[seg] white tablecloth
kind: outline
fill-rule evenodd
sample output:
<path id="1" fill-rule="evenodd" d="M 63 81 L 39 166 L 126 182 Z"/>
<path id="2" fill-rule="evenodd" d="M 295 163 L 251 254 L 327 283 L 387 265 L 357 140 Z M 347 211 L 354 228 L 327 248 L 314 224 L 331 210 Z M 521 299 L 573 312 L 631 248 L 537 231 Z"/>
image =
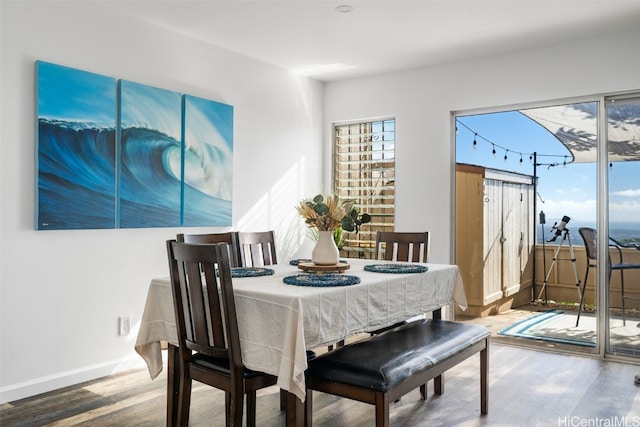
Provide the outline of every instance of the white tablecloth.
<path id="1" fill-rule="evenodd" d="M 462 280 L 456 265 L 422 264 L 428 267 L 427 273 L 387 274 L 364 271 L 364 266 L 381 261 L 348 259 L 351 268 L 343 274 L 360 276 L 361 284 L 341 287 L 306 287 L 283 284 L 283 277 L 300 273 L 297 267 L 286 264 L 270 266 L 276 273 L 271 276 L 234 278 L 234 292 L 237 309 L 243 361 L 248 368 L 278 376 L 278 386 L 293 393 L 303 401 L 305 395 L 304 372 L 307 367 L 305 350 L 332 344 L 355 334 L 381 328 L 442 307 L 454 302 L 463 309 L 467 307 Z M 160 341 L 167 341 L 174 346 L 178 344 L 174 310 L 169 278 L 154 278 L 150 284 L 135 348 L 147 364 L 151 377 L 155 378 L 162 371 L 162 357 Z"/>

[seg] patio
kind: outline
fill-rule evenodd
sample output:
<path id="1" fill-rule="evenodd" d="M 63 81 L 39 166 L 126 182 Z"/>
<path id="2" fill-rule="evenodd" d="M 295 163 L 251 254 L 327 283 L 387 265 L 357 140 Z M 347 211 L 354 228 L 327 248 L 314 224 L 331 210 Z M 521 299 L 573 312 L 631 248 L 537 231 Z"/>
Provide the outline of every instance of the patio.
<path id="1" fill-rule="evenodd" d="M 456 320 L 483 325 L 492 331 L 492 341 L 521 346 L 568 352 L 591 353 L 595 348 L 596 333 L 595 310 L 590 309 L 582 313 L 578 328 L 574 325 L 577 312 L 577 306 L 552 303 L 547 304 L 539 303 L 531 303 L 520 307 L 509 309 L 501 313 L 484 317 L 475 317 L 456 314 Z M 640 357 L 640 310 L 628 310 L 626 314 L 626 326 L 623 326 L 621 311 L 613 308 L 611 316 L 611 351 L 616 354 L 627 356 Z M 529 334 L 525 331 L 519 332 L 527 327 L 527 322 L 536 325 L 536 316 L 555 311 L 562 312 L 562 316 L 567 318 L 560 320 L 555 324 L 542 325 L 539 329 Z M 507 335 L 503 332 L 509 329 L 515 330 L 515 334 Z"/>

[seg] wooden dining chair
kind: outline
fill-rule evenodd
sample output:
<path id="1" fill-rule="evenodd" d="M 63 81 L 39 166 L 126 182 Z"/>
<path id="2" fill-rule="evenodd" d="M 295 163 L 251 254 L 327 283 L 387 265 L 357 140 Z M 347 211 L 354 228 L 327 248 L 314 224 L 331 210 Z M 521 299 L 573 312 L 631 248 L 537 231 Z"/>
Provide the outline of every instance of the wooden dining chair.
<path id="1" fill-rule="evenodd" d="M 247 402 L 247 426 L 256 426 L 256 391 L 275 384 L 277 380 L 275 376 L 247 369 L 243 365 L 230 265 L 229 254 L 226 243 L 216 244 L 200 244 L 186 243 L 169 240 L 167 244 L 167 249 L 178 336 L 178 357 L 176 361 L 180 375 L 178 390 L 177 419 L 180 426 L 188 426 L 192 379 L 225 391 L 225 409 L 226 425 L 242 426 L 245 394 Z"/>
<path id="2" fill-rule="evenodd" d="M 581 297 L 576 323 L 577 328 L 584 302 L 584 297 L 590 268 L 596 268 L 597 264 L 597 230 L 587 227 L 582 227 L 578 230 L 584 242 L 587 263 L 585 275 L 582 288 Z M 609 247 L 616 249 L 618 256 L 618 262 L 614 263 L 609 254 L 608 265 L 609 270 L 608 275 L 610 279 L 613 270 L 620 272 L 621 295 L 622 308 L 623 326 L 626 325 L 625 310 L 625 299 L 636 300 L 640 299 L 630 296 L 625 296 L 624 270 L 640 269 L 640 264 L 624 262 L 622 251 L 622 245 L 614 239 L 609 238 Z"/>
<path id="3" fill-rule="evenodd" d="M 428 261 L 429 247 L 429 232 L 384 232 L 378 231 L 376 236 L 375 259 L 382 260 L 405 262 L 418 262 L 425 263 Z"/>
<path id="4" fill-rule="evenodd" d="M 238 232 L 230 232 L 203 234 L 177 234 L 177 242 L 194 243 L 203 243 L 207 244 L 216 243 L 227 243 L 228 245 L 230 264 L 232 268 L 240 266 L 239 259 Z"/>
<path id="5" fill-rule="evenodd" d="M 384 232 L 378 231 L 376 235 L 375 260 L 382 260 L 404 262 L 419 262 L 426 263 L 428 259 L 429 239 L 429 232 Z M 371 336 L 377 334 L 401 325 L 406 322 L 402 322 L 370 332 Z"/>
<path id="6" fill-rule="evenodd" d="M 273 231 L 264 231 L 262 232 L 238 232 L 237 238 L 238 242 L 238 252 L 239 266 L 244 267 L 260 267 L 277 264 L 277 260 L 275 244 L 275 235 Z M 287 394 L 285 390 L 280 390 L 280 407 L 283 411 L 286 407 Z M 308 357 L 315 357 L 315 353 L 308 352 Z"/>
<path id="7" fill-rule="evenodd" d="M 266 231 L 262 232 L 238 232 L 239 265 L 243 267 L 259 267 L 277 264 L 277 260 L 275 242 L 275 235 L 273 231 Z"/>
<path id="8" fill-rule="evenodd" d="M 417 262 L 426 263 L 428 260 L 429 244 L 429 232 L 386 232 L 378 231 L 376 235 L 375 259 L 380 260 L 403 262 Z M 403 321 L 390 326 L 373 331 L 369 331 L 370 335 L 375 335 L 393 329 L 406 323 L 408 321 Z M 426 384 L 420 387 L 420 394 L 422 399 L 426 399 L 427 389 Z M 419 315 L 416 319 L 423 317 Z M 437 378 L 440 382 L 441 377 Z"/>

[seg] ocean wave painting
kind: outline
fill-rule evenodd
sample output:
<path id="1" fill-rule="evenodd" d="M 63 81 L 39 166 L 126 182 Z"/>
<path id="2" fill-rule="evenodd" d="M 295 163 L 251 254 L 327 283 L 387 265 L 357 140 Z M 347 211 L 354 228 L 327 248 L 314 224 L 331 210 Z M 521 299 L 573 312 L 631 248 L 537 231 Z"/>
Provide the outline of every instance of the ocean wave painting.
<path id="1" fill-rule="evenodd" d="M 116 86 L 115 79 L 38 61 L 38 166 L 37 229 L 132 228 L 186 226 L 231 226 L 233 127 L 233 106 L 123 80 Z"/>
<path id="2" fill-rule="evenodd" d="M 211 214 L 216 213 L 217 226 L 231 225 L 231 207 L 233 164 L 232 160 L 233 144 L 233 106 L 191 96 L 185 94 L 184 99 L 184 177 L 184 226 L 208 226 L 211 222 Z"/>
<path id="3" fill-rule="evenodd" d="M 181 159 L 181 94 L 174 92 L 128 81 L 122 79 L 119 83 L 119 103 L 121 135 L 120 143 L 119 192 L 119 227 L 125 228 L 164 227 L 179 226 L 181 222 L 181 171 L 171 170 L 172 158 Z"/>
<path id="4" fill-rule="evenodd" d="M 60 229 L 94 229 L 115 227 L 115 176 L 116 82 L 113 78 L 38 61 L 36 65 L 37 69 L 38 156 L 37 160 L 38 182 L 37 195 L 36 226 L 37 230 Z"/>

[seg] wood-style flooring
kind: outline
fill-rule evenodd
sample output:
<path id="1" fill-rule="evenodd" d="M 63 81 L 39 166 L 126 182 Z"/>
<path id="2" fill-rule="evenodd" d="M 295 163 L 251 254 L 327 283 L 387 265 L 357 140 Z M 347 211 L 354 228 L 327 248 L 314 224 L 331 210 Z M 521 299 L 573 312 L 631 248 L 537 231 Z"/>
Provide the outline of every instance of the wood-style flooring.
<path id="1" fill-rule="evenodd" d="M 476 355 L 445 374 L 445 393 L 441 396 L 434 396 L 431 382 L 427 402 L 421 401 L 416 390 L 392 405 L 391 426 L 556 426 L 609 425 L 632 426 L 640 425 L 640 387 L 634 383 L 634 375 L 640 372 L 640 366 L 573 355 L 558 354 L 492 342 L 490 354 L 489 395 L 489 415 L 480 416 L 479 377 L 479 359 Z M 146 370 L 139 369 L 107 377 L 0 406 L 0 426 L 165 426 L 165 400 L 166 372 L 153 381 Z M 314 426 L 349 427 L 374 425 L 374 411 L 372 406 L 318 393 L 314 393 Z M 220 391 L 195 383 L 192 400 L 190 426 L 224 426 L 224 396 Z M 284 426 L 284 413 L 279 410 L 279 391 L 274 386 L 258 394 L 257 426 L 263 427 Z"/>

